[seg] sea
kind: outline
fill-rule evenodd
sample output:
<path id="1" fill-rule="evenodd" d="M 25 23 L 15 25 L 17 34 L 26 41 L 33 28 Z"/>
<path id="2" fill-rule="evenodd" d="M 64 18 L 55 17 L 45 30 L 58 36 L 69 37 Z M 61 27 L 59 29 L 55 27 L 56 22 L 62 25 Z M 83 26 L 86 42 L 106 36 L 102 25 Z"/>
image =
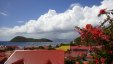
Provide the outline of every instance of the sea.
<path id="1" fill-rule="evenodd" d="M 23 47 L 36 46 L 46 46 L 50 45 L 54 46 L 58 45 L 62 43 L 66 43 L 65 44 L 69 42 L 0 42 L 0 46 L 16 46 Z"/>

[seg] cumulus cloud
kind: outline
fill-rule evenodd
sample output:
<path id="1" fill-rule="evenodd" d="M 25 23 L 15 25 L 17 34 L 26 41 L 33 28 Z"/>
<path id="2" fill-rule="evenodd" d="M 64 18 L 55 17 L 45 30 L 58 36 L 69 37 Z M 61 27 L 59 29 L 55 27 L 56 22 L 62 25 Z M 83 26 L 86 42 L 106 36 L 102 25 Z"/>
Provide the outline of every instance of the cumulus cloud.
<path id="1" fill-rule="evenodd" d="M 75 6 L 82 6 L 78 3 L 74 3 L 70 5 L 70 8 L 73 8 Z"/>
<path id="2" fill-rule="evenodd" d="M 38 19 L 34 20 L 30 20 L 26 23 L 25 24 L 20 26 L 16 26 L 12 28 L 1 28 L 0 30 L 0 34 L 1 32 L 0 36 L 15 34 L 33 34 L 31 33 L 36 34 L 41 35 L 41 37 L 55 38 L 53 39 L 57 38 L 62 39 L 60 38 L 67 39 L 72 39 L 76 37 L 74 36 L 78 34 L 75 34 L 74 29 L 75 26 L 83 27 L 87 24 L 89 23 L 95 25 L 99 25 L 100 20 L 99 19 L 97 16 L 100 9 L 106 8 L 108 9 L 112 9 L 113 3 L 113 1 L 111 0 L 105 0 L 100 3 L 102 4 L 98 6 L 94 5 L 92 7 L 88 7 L 88 6 L 83 7 L 77 4 L 72 4 L 71 7 L 72 7 L 70 10 L 70 8 L 64 12 L 62 13 L 57 13 L 57 11 L 53 10 L 49 9 L 51 10 L 47 10 L 49 11 L 43 15 L 41 15 Z"/>

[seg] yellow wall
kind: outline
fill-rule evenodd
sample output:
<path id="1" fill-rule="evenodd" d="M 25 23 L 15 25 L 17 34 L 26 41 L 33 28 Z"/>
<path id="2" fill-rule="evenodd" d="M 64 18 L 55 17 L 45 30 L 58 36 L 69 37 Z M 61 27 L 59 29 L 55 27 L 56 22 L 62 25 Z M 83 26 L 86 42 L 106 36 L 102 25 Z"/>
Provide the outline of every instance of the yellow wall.
<path id="1" fill-rule="evenodd" d="M 58 50 L 64 50 L 65 51 L 70 50 L 70 46 L 61 46 L 58 48 L 55 49 Z"/>

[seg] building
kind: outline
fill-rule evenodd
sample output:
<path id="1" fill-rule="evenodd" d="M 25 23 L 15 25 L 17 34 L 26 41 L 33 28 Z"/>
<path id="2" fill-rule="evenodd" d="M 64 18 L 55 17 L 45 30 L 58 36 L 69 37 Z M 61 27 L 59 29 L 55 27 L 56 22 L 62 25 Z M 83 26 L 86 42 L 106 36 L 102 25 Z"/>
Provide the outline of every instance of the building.
<path id="1" fill-rule="evenodd" d="M 29 50 L 19 50 L 21 51 L 18 50 L 14 52 L 8 59 L 5 63 L 6 64 L 64 64 L 64 51 L 60 50 L 31 50 L 33 51 Z"/>

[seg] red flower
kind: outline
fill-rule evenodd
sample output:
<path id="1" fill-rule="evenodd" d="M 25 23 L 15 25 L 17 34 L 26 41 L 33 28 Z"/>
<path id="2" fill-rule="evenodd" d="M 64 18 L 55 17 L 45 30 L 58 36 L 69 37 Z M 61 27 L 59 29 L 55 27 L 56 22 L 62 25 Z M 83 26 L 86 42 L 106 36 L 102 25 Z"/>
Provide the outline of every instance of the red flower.
<path id="1" fill-rule="evenodd" d="M 100 14 L 105 14 L 106 13 L 105 9 L 101 9 L 100 12 Z"/>
<path id="2" fill-rule="evenodd" d="M 103 64 L 106 60 L 106 59 L 102 57 L 100 60 Z"/>
<path id="3" fill-rule="evenodd" d="M 109 41 L 109 36 L 105 35 L 104 36 L 103 34 L 101 38 L 107 41 Z"/>
<path id="4" fill-rule="evenodd" d="M 86 29 L 92 29 L 92 25 L 91 24 L 87 24 L 86 27 Z"/>
<path id="5" fill-rule="evenodd" d="M 97 59 L 95 60 L 96 64 L 99 64 L 99 60 Z"/>

